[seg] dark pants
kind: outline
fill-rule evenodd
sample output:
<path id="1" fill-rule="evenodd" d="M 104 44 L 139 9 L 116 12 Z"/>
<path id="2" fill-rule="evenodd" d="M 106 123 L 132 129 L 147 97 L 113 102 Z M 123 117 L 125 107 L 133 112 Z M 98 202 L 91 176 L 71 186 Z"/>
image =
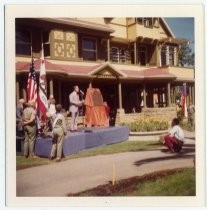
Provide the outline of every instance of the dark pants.
<path id="1" fill-rule="evenodd" d="M 180 152 L 182 148 L 183 144 L 183 142 L 179 140 L 178 140 L 174 137 L 169 136 L 171 135 L 166 135 L 164 138 L 165 142 L 164 143 L 165 146 L 169 148 L 170 151 L 175 152 Z"/>

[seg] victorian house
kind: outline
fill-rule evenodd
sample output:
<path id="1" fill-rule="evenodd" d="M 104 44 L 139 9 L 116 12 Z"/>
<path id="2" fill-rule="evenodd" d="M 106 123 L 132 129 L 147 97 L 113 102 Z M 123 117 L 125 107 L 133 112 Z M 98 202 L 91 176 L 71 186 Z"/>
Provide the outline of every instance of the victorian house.
<path id="1" fill-rule="evenodd" d="M 16 94 L 17 100 L 20 98 L 26 98 L 26 93 L 27 79 L 31 61 L 31 54 L 34 58 L 36 72 L 39 73 L 41 51 L 43 46 L 46 67 L 47 89 L 47 95 L 53 94 L 57 102 L 62 104 L 65 110 L 68 110 L 69 104 L 68 96 L 74 85 L 78 85 L 85 93 L 89 85 L 100 89 L 103 96 L 104 101 L 107 101 L 113 112 L 124 113 L 130 113 L 134 107 L 137 113 L 146 108 L 157 108 L 174 107 L 183 83 L 187 84 L 187 99 L 194 102 L 195 98 L 194 93 L 194 69 L 179 66 L 178 57 L 179 47 L 185 40 L 176 38 L 171 30 L 163 18 L 137 18 L 34 18 L 16 18 Z"/>

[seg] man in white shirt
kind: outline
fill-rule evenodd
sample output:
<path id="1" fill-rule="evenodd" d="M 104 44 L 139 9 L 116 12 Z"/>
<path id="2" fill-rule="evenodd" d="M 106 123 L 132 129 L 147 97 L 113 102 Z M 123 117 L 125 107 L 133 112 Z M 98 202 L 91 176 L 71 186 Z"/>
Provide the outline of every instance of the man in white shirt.
<path id="1" fill-rule="evenodd" d="M 70 131 L 73 132 L 77 131 L 77 120 L 79 113 L 78 108 L 83 105 L 84 101 L 85 100 L 80 101 L 79 96 L 79 88 L 78 86 L 74 86 L 74 90 L 69 96 L 69 100 L 70 104 L 69 111 L 71 114 L 71 120 Z"/>
<path id="2" fill-rule="evenodd" d="M 172 121 L 172 125 L 171 123 L 172 128 L 169 132 L 169 134 L 164 137 L 164 145 L 169 148 L 170 151 L 175 152 L 179 152 L 181 151 L 184 139 L 184 133 L 180 126 L 179 125 L 179 120 L 176 118 L 175 117 Z"/>

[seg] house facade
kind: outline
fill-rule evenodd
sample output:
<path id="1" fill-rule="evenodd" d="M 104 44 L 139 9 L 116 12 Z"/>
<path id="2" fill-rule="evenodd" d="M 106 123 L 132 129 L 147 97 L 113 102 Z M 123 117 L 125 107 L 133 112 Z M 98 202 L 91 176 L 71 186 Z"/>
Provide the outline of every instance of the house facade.
<path id="1" fill-rule="evenodd" d="M 37 74 L 39 73 L 41 52 L 43 48 L 45 58 L 47 85 L 47 95 L 53 94 L 57 103 L 61 103 L 64 109 L 68 111 L 69 103 L 69 94 L 72 90 L 74 85 L 79 85 L 80 89 L 85 92 L 90 85 L 101 90 L 104 101 L 108 102 L 112 112 L 125 113 L 130 113 L 134 107 L 137 112 L 141 112 L 145 108 L 152 108 L 175 107 L 176 100 L 180 97 L 180 94 L 183 83 L 186 83 L 187 91 L 187 101 L 195 101 L 194 69 L 190 68 L 180 67 L 178 61 L 179 46 L 186 40 L 177 39 L 163 18 L 134 18 L 34 18 L 17 18 L 15 23 L 16 29 L 16 99 L 23 98 L 27 99 L 26 93 L 27 79 L 31 61 L 31 55 L 33 55 L 35 62 L 35 67 Z"/>

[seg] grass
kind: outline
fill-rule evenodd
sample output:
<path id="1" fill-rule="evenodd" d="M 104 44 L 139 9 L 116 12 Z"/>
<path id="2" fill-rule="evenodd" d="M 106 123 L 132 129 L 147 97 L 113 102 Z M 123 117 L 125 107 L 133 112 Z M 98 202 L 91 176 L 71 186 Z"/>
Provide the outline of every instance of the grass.
<path id="1" fill-rule="evenodd" d="M 196 196 L 195 173 L 195 168 L 186 168 L 184 169 L 174 169 L 155 172 L 141 176 L 137 177 L 133 177 L 126 179 L 118 181 L 114 186 L 111 183 L 106 185 L 101 185 L 95 188 L 78 193 L 74 194 L 68 194 L 68 196 Z"/>
<path id="2" fill-rule="evenodd" d="M 195 186 L 195 169 L 193 168 L 187 168 L 189 169 L 185 169 L 182 171 L 165 177 L 159 178 L 155 181 L 149 181 L 139 184 L 137 184 L 135 189 L 132 194 L 131 192 L 130 194 L 131 196 L 135 195 L 144 196 L 189 196 L 195 196 L 195 191 L 196 187 Z M 128 192 L 126 192 L 127 196 Z"/>
<path id="3" fill-rule="evenodd" d="M 65 160 L 79 158 L 94 156 L 99 155 L 104 155 L 117 153 L 128 152 L 133 152 L 147 150 L 152 150 L 160 147 L 161 146 L 159 142 L 157 141 L 127 141 L 123 142 L 109 145 L 106 145 L 82 151 L 78 153 L 67 156 L 62 160 Z M 22 156 L 17 156 L 16 163 L 17 169 L 19 169 L 36 166 L 41 165 L 54 163 L 53 161 L 49 161 L 48 158 L 39 158 L 41 157 L 35 158 L 27 159 Z"/>

